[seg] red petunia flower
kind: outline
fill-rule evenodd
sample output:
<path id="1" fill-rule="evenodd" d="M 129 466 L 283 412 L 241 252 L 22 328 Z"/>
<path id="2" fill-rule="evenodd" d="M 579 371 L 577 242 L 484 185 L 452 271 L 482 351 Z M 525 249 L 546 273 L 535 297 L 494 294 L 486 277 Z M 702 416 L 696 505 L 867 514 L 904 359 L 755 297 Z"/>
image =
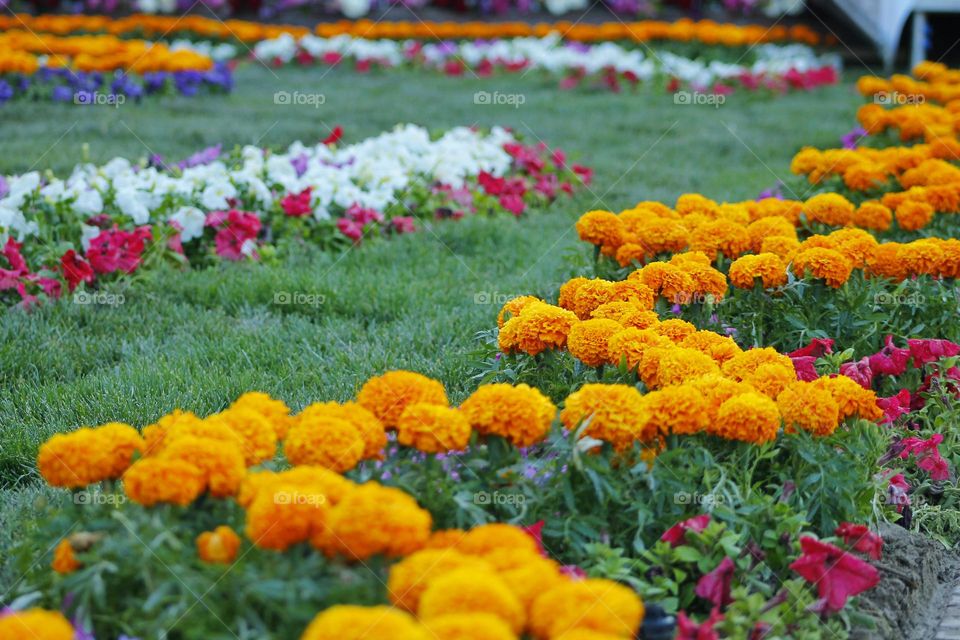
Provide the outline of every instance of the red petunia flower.
<path id="1" fill-rule="evenodd" d="M 335 144 L 340 141 L 343 135 L 343 128 L 338 124 L 325 139 L 321 141 L 321 144 L 327 145 L 331 145 Z"/>
<path id="2" fill-rule="evenodd" d="M 843 363 L 840 367 L 839 373 L 842 375 L 852 379 L 865 389 L 871 389 L 874 375 L 868 357 L 865 357 L 859 361 L 853 362 Z"/>
<path id="3" fill-rule="evenodd" d="M 827 338 L 813 338 L 810 343 L 806 346 L 786 354 L 792 358 L 802 356 L 811 356 L 816 358 L 833 353 L 834 340 Z"/>
<path id="4" fill-rule="evenodd" d="M 69 291 L 73 292 L 81 282 L 92 283 L 94 279 L 94 271 L 90 264 L 75 253 L 74 249 L 70 249 L 63 254 L 60 261 L 61 269 L 68 286 Z"/>
<path id="5" fill-rule="evenodd" d="M 935 362 L 941 358 L 950 357 L 960 354 L 960 346 L 947 340 L 941 339 L 908 339 L 909 350 L 913 360 L 914 367 L 919 368 L 928 363 Z"/>
<path id="6" fill-rule="evenodd" d="M 729 557 L 725 557 L 714 570 L 702 576 L 697 583 L 695 591 L 696 595 L 710 601 L 716 607 L 725 607 L 733 601 L 730 594 L 735 568 L 734 562 Z"/>
<path id="7" fill-rule="evenodd" d="M 856 550 L 868 555 L 875 560 L 879 560 L 882 554 L 883 540 L 879 535 L 873 532 L 865 525 L 842 522 L 835 530 L 835 534 L 843 538 L 845 543 L 852 546 Z"/>
<path id="8" fill-rule="evenodd" d="M 800 537 L 802 555 L 789 566 L 805 580 L 816 586 L 820 600 L 815 604 L 815 609 L 825 615 L 841 611 L 849 598 L 857 595 L 879 584 L 879 573 L 875 567 L 831 544 L 820 541 L 808 536 Z"/>
<path id="9" fill-rule="evenodd" d="M 817 379 L 819 375 L 815 367 L 816 356 L 790 356 L 795 368 L 798 381 L 805 381 L 809 382 Z"/>
<path id="10" fill-rule="evenodd" d="M 889 424 L 894 422 L 901 416 L 910 413 L 911 409 L 911 395 L 908 389 L 901 389 L 896 395 L 888 397 L 882 397 L 877 399 L 877 404 L 884 412 L 884 417 L 881 424 Z"/>
<path id="11" fill-rule="evenodd" d="M 719 633 L 713 628 L 716 624 L 723 620 L 723 616 L 716 607 L 711 612 L 708 619 L 703 622 L 698 624 L 691 619 L 682 611 L 678 613 L 677 620 L 677 634 L 675 640 L 719 640 Z"/>
<path id="12" fill-rule="evenodd" d="M 668 529 L 659 540 L 669 542 L 673 548 L 684 544 L 686 534 L 689 530 L 698 533 L 703 532 L 710 522 L 710 514 L 702 514 L 683 521 Z"/>
<path id="13" fill-rule="evenodd" d="M 289 194 L 281 200 L 281 206 L 286 216 L 293 217 L 302 217 L 312 213 L 311 200 L 312 187 L 308 187 L 298 194 Z"/>
<path id="14" fill-rule="evenodd" d="M 887 335 L 885 339 L 885 346 L 878 352 L 868 357 L 871 369 L 876 374 L 895 376 L 902 375 L 906 370 L 909 359 L 911 354 L 909 349 L 895 347 L 893 343 L 893 336 Z"/>

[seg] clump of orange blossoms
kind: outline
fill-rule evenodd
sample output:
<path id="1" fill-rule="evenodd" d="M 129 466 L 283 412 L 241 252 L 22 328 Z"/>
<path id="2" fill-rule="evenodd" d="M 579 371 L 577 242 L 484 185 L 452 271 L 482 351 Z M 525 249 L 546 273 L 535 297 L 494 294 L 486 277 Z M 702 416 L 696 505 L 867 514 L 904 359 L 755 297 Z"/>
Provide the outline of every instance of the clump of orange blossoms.
<path id="1" fill-rule="evenodd" d="M 427 453 L 441 453 L 464 450 L 470 442 L 471 428 L 466 415 L 460 410 L 427 403 L 415 403 L 407 406 L 397 422 L 397 440 L 399 444 L 413 447 Z"/>
<path id="2" fill-rule="evenodd" d="M 395 427 L 400 416 L 407 405 L 414 403 L 428 403 L 443 406 L 450 406 L 445 391 L 440 382 L 418 373 L 401 370 L 387 372 L 380 376 L 369 379 L 362 387 L 357 397 L 357 402 L 372 413 L 388 428 Z"/>
<path id="3" fill-rule="evenodd" d="M 204 531 L 196 537 L 196 544 L 198 555 L 202 561 L 209 563 L 230 564 L 235 560 L 241 543 L 239 536 L 228 526 L 222 525 L 217 527 L 212 531 Z"/>
<path id="4" fill-rule="evenodd" d="M 96 429 L 84 428 L 68 433 L 54 435 L 41 446 L 38 453 L 37 464 L 42 477 L 52 486 L 67 488 L 79 488 L 101 481 L 120 477 L 130 465 L 135 454 L 144 449 L 144 442 L 134 427 L 120 423 L 110 423 Z"/>
<path id="5" fill-rule="evenodd" d="M 652 435 L 649 424 L 650 415 L 644 404 L 643 397 L 634 387 L 617 384 L 587 384 L 566 398 L 565 405 L 560 415 L 561 422 L 570 430 L 576 429 L 583 423 L 588 422 L 584 435 L 610 443 L 618 450 L 623 450 L 632 446 L 635 441 L 645 442 L 650 440 Z"/>
<path id="6" fill-rule="evenodd" d="M 538 390 L 525 384 L 514 385 L 504 384 L 482 385 L 468 398 L 462 404 L 460 409 L 467 418 L 473 429 L 484 435 L 495 435 L 505 438 L 517 447 L 527 447 L 543 440 L 549 431 L 558 410 L 551 400 Z"/>

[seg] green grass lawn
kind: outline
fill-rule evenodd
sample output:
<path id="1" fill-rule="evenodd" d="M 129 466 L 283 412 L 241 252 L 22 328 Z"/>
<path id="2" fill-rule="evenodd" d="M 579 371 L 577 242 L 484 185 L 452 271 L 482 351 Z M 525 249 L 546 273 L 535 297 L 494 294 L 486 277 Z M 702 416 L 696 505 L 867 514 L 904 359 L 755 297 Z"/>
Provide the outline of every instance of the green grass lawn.
<path id="1" fill-rule="evenodd" d="M 125 303 L 117 307 L 78 305 L 65 300 L 30 313 L 6 312 L 0 318 L 0 488 L 0 540 L 22 534 L 36 484 L 34 457 L 38 444 L 54 432 L 116 420 L 144 426 L 177 406 L 203 413 L 218 411 L 245 390 L 260 389 L 284 399 L 295 409 L 313 400 L 350 398 L 366 378 L 391 368 L 409 368 L 444 380 L 455 401 L 472 391 L 470 352 L 476 348 L 475 334 L 494 325 L 500 297 L 532 292 L 548 296 L 587 260 L 588 250 L 578 242 L 572 223 L 588 208 L 620 209 L 644 199 L 670 201 L 686 191 L 699 191 L 718 199 L 748 199 L 787 175 L 790 156 L 803 145 L 832 146 L 851 128 L 859 99 L 849 84 L 769 100 L 744 94 L 731 96 L 722 107 L 676 106 L 671 96 L 658 93 L 559 92 L 554 82 L 538 78 L 456 78 L 401 72 L 364 75 L 338 70 L 268 69 L 249 63 L 237 72 L 237 89 L 232 95 L 201 98 L 156 98 L 118 108 L 24 103 L 3 106 L 1 174 L 50 168 L 62 175 L 80 160 L 86 143 L 90 160 L 101 163 L 118 154 L 133 159 L 157 152 L 176 161 L 209 144 L 258 144 L 277 147 L 324 138 L 334 125 L 344 125 L 346 141 L 355 141 L 408 121 L 440 130 L 457 125 L 509 125 L 529 140 L 543 139 L 596 170 L 594 184 L 573 199 L 560 201 L 547 213 L 521 219 L 473 219 L 435 224 L 423 232 L 332 256 L 305 249 L 277 264 L 227 264 L 206 271 L 152 273 L 136 277 L 124 289 Z M 319 108 L 274 105 L 273 94 L 279 90 L 322 92 L 327 101 Z M 480 90 L 525 94 L 523 107 L 474 105 L 473 93 Z M 282 291 L 324 295 L 325 303 L 316 307 L 275 305 L 274 294 Z"/>

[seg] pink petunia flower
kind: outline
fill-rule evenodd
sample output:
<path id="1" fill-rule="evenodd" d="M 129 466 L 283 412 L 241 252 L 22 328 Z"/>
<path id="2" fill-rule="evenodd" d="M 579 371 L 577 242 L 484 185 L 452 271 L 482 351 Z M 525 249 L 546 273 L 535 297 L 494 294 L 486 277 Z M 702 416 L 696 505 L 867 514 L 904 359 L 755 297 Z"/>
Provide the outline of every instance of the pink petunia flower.
<path id="1" fill-rule="evenodd" d="M 734 562 L 728 557 L 724 557 L 717 567 L 699 579 L 695 591 L 696 595 L 709 601 L 716 607 L 724 607 L 732 602 L 730 591 L 735 569 Z"/>
<path id="2" fill-rule="evenodd" d="M 895 347 L 893 343 L 893 336 L 887 335 L 885 339 L 885 346 L 878 352 L 868 357 L 871 370 L 876 374 L 895 376 L 902 375 L 906 370 L 911 353 L 909 349 Z"/>
<path id="3" fill-rule="evenodd" d="M 880 579 L 877 568 L 831 544 L 819 541 L 809 536 L 800 537 L 802 555 L 789 566 L 807 581 L 815 585 L 820 599 L 815 606 L 815 610 L 825 615 L 841 611 L 849 599 L 877 585 Z"/>

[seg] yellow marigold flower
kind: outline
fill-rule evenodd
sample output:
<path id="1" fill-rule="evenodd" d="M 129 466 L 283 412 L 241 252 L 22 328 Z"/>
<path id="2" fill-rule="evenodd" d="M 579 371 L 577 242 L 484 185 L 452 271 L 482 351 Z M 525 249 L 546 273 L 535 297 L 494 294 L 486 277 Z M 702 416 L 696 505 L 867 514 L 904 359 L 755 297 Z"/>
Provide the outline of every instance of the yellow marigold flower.
<path id="1" fill-rule="evenodd" d="M 661 321 L 653 330 L 659 334 L 678 344 L 697 331 L 696 326 L 691 323 L 677 318 Z"/>
<path id="2" fill-rule="evenodd" d="M 832 377 L 821 377 L 811 383 L 830 392 L 839 408 L 839 420 L 842 421 L 855 415 L 867 420 L 874 421 L 879 420 L 883 415 L 883 411 L 877 405 L 875 392 L 864 388 L 850 378 L 840 375 Z"/>
<path id="3" fill-rule="evenodd" d="M 710 331 L 696 331 L 687 336 L 680 342 L 678 346 L 697 350 L 709 356 L 720 366 L 743 351 L 732 338 Z"/>
<path id="4" fill-rule="evenodd" d="M 567 347 L 570 353 L 588 366 L 595 367 L 608 363 L 610 359 L 607 345 L 610 337 L 623 329 L 622 325 L 613 320 L 597 319 L 592 319 L 576 323 L 571 329 L 567 341 Z"/>
<path id="5" fill-rule="evenodd" d="M 534 553 L 540 553 L 535 539 L 523 530 L 513 525 L 498 523 L 492 523 L 474 527 L 468 531 L 457 544 L 457 549 L 466 554 L 484 557 L 492 552 L 504 549 L 518 549 Z"/>
<path id="6" fill-rule="evenodd" d="M 362 560 L 378 554 L 394 557 L 408 555 L 422 548 L 430 536 L 432 521 L 430 514 L 419 506 L 414 498 L 400 490 L 368 482 L 352 490 L 331 510 L 328 523 L 332 532 L 331 536 L 312 540 L 313 544 L 321 548 L 334 550 L 350 558 Z"/>
<path id="7" fill-rule="evenodd" d="M 445 529 L 435 531 L 431 534 L 424 548 L 435 549 L 455 549 L 462 541 L 467 532 L 461 529 Z"/>
<path id="8" fill-rule="evenodd" d="M 341 473 L 354 468 L 363 457 L 366 445 L 361 433 L 347 420 L 315 414 L 311 414 L 300 418 L 290 430 L 284 444 L 284 452 L 289 462 L 294 465 L 308 464 L 322 466 Z"/>
<path id="9" fill-rule="evenodd" d="M 278 439 L 283 439 L 293 422 L 289 407 L 281 400 L 275 399 L 263 392 L 245 392 L 230 405 L 230 409 L 245 409 L 254 411 L 266 418 L 272 427 Z"/>
<path id="10" fill-rule="evenodd" d="M 803 202 L 795 200 L 782 200 L 775 198 L 767 198 L 756 201 L 749 201 L 747 204 L 750 220 L 753 221 L 766 217 L 781 217 L 785 219 L 794 226 L 798 226 L 802 214 Z"/>
<path id="11" fill-rule="evenodd" d="M 450 571 L 463 568 L 468 568 L 478 571 L 488 571 L 492 568 L 482 559 L 461 553 L 451 548 L 446 549 L 423 549 L 404 558 L 390 568 L 387 584 L 387 593 L 392 604 L 401 609 L 415 613 L 418 609 L 421 595 L 431 580 Z"/>
<path id="12" fill-rule="evenodd" d="M 626 328 L 645 329 L 654 329 L 659 323 L 659 316 L 653 311 L 637 311 L 624 314 L 618 321 Z"/>
<path id="13" fill-rule="evenodd" d="M 634 242 L 626 242 L 617 249 L 614 257 L 621 267 L 626 267 L 635 263 L 641 265 L 645 264 L 647 253 L 646 248 L 641 244 Z"/>
<path id="14" fill-rule="evenodd" d="M 247 508 L 245 534 L 255 546 L 264 549 L 283 551 L 293 545 L 326 536 L 328 532 L 327 522 L 334 503 L 328 502 L 328 485 L 322 483 L 314 485 L 294 482 L 286 483 L 278 478 L 256 492 Z"/>
<path id="15" fill-rule="evenodd" d="M 757 277 L 761 281 L 763 288 L 768 289 L 779 287 L 785 285 L 787 281 L 787 270 L 786 265 L 779 256 L 773 253 L 762 253 L 760 254 L 743 256 L 732 263 L 729 270 L 730 281 L 733 286 L 743 289 L 753 289 Z"/>
<path id="16" fill-rule="evenodd" d="M 409 614 L 387 606 L 364 607 L 349 605 L 337 605 L 323 611 L 314 618 L 299 640 L 431 640 L 431 635 Z"/>
<path id="17" fill-rule="evenodd" d="M 947 278 L 956 278 L 960 277 L 960 240 L 952 238 L 940 242 L 940 246 L 943 257 L 939 269 L 941 276 Z"/>
<path id="18" fill-rule="evenodd" d="M 549 398 L 536 389 L 525 384 L 513 385 L 501 383 L 482 385 L 468 398 L 462 404 L 460 409 L 467 418 L 471 427 L 484 435 L 495 435 L 505 438 L 517 447 L 527 447 L 543 440 L 549 431 L 557 412 L 557 408 Z"/>
<path id="19" fill-rule="evenodd" d="M 617 215 L 609 211 L 595 210 L 583 214 L 578 220 L 575 226 L 581 240 L 599 246 L 607 246 L 615 249 L 622 244 L 625 229 L 623 223 Z"/>
<path id="20" fill-rule="evenodd" d="M 934 207 L 926 202 L 915 200 L 908 200 L 896 207 L 895 215 L 898 226 L 902 229 L 908 231 L 913 231 L 921 229 L 928 225 L 933 218 L 935 211 Z"/>
<path id="21" fill-rule="evenodd" d="M 608 350 L 611 362 L 618 365 L 625 358 L 628 369 L 632 371 L 638 368 L 642 360 L 645 350 L 650 347 L 663 347 L 670 344 L 670 339 L 653 330 L 645 329 L 629 328 L 620 331 L 609 338 L 608 345 Z"/>
<path id="22" fill-rule="evenodd" d="M 907 277 L 907 271 L 905 266 L 900 260 L 899 252 L 903 245 L 893 242 L 881 243 L 876 247 L 871 255 L 867 260 L 867 266 L 869 274 L 874 277 L 879 277 L 891 279 L 895 281 L 900 281 Z"/>
<path id="23" fill-rule="evenodd" d="M 822 248 L 814 248 L 803 251 L 794 256 L 792 266 L 794 273 L 799 277 L 805 277 L 808 272 L 812 277 L 823 279 L 828 286 L 839 289 L 849 278 L 853 268 L 853 264 L 837 250 Z"/>
<path id="24" fill-rule="evenodd" d="M 643 310 L 652 310 L 655 304 L 656 296 L 652 289 L 637 280 L 626 280 L 613 283 L 609 293 L 608 302 L 628 302 Z"/>
<path id="25" fill-rule="evenodd" d="M 73 547 L 68 539 L 62 539 L 55 548 L 51 568 L 56 572 L 62 575 L 72 573 L 83 566 L 75 557 Z"/>
<path id="26" fill-rule="evenodd" d="M 810 147 L 803 147 L 792 159 L 790 169 L 792 173 L 799 175 L 804 175 L 809 174 L 814 171 L 819 164 L 822 153 L 817 149 Z"/>
<path id="27" fill-rule="evenodd" d="M 364 442 L 364 451 L 361 459 L 380 458 L 387 443 L 387 437 L 385 427 L 376 416 L 359 404 L 354 402 L 349 402 L 341 404 L 334 402 L 312 403 L 304 408 L 298 416 L 296 420 L 310 419 L 317 417 L 334 418 L 348 422 L 357 430 Z"/>
<path id="28" fill-rule="evenodd" d="M 863 202 L 853 214 L 852 222 L 857 228 L 870 229 L 880 231 L 884 231 L 888 230 L 892 223 L 893 217 L 892 211 L 881 203 L 874 200 Z"/>
<path id="29" fill-rule="evenodd" d="M 613 291 L 614 283 L 601 279 L 594 279 L 580 283 L 573 297 L 573 305 L 572 310 L 581 320 L 588 319 L 593 311 L 599 306 L 607 302 L 609 302 Z"/>
<path id="30" fill-rule="evenodd" d="M 702 213 L 712 218 L 716 215 L 719 208 L 718 204 L 714 201 L 700 194 L 690 193 L 681 195 L 677 200 L 674 208 L 681 216 L 685 216 L 696 213 Z"/>
<path id="31" fill-rule="evenodd" d="M 695 251 L 691 250 L 671 256 L 668 263 L 678 267 L 684 269 L 700 266 L 706 267 L 712 265 L 712 258 L 702 251 Z"/>
<path id="32" fill-rule="evenodd" d="M 707 402 L 706 409 L 710 423 L 715 422 L 721 405 L 730 398 L 750 392 L 756 391 L 753 387 L 745 383 L 735 381 L 721 375 L 708 375 L 690 381 L 685 385 L 693 388 L 699 392 Z"/>
<path id="33" fill-rule="evenodd" d="M 694 281 L 690 275 L 675 265 L 663 262 L 653 262 L 630 274 L 627 279 L 636 279 L 651 289 L 655 294 L 663 297 L 672 303 L 677 303 L 688 298 L 690 293 L 695 287 Z"/>
<path id="34" fill-rule="evenodd" d="M 587 384 L 566 398 L 565 406 L 560 415 L 562 423 L 572 431 L 589 418 L 589 423 L 584 433 L 588 436 L 608 442 L 618 450 L 630 448 L 635 440 L 647 441 L 652 434 L 648 423 L 650 415 L 644 406 L 641 394 L 634 387 L 617 384 Z"/>
<path id="35" fill-rule="evenodd" d="M 582 284 L 590 281 L 590 279 L 583 277 L 576 277 L 569 280 L 562 285 L 559 290 L 558 306 L 564 309 L 570 310 L 574 310 L 574 302 L 577 291 Z"/>
<path id="36" fill-rule="evenodd" d="M 735 223 L 746 226 L 751 221 L 750 212 L 747 203 L 720 203 L 717 213 L 717 218 Z"/>
<path id="37" fill-rule="evenodd" d="M 557 636 L 554 640 L 623 640 L 623 635 L 605 633 L 586 629 L 573 629 Z"/>
<path id="38" fill-rule="evenodd" d="M 803 212 L 809 221 L 822 223 L 831 226 L 843 226 L 852 220 L 855 208 L 851 202 L 841 195 L 834 193 L 823 193 L 810 198 L 804 203 Z"/>
<path id="39" fill-rule="evenodd" d="M 202 561 L 209 563 L 231 564 L 235 559 L 241 543 L 239 536 L 229 526 L 221 525 L 210 531 L 203 532 L 195 539 L 198 555 Z"/>
<path id="40" fill-rule="evenodd" d="M 694 288 L 686 301 L 680 301 L 681 304 L 695 302 L 703 302 L 708 301 L 714 303 L 722 301 L 728 289 L 727 278 L 723 273 L 709 266 L 693 265 L 686 265 L 681 267 L 693 280 Z"/>
<path id="41" fill-rule="evenodd" d="M 755 220 L 747 226 L 747 232 L 750 237 L 751 243 L 751 248 L 754 253 L 761 253 L 763 241 L 769 238 L 776 237 L 781 237 L 794 240 L 798 240 L 795 225 L 785 218 L 778 216 L 770 216 Z"/>
<path id="42" fill-rule="evenodd" d="M 678 221 L 664 218 L 652 218 L 640 225 L 636 225 L 632 230 L 637 236 L 647 255 L 651 256 L 663 253 L 676 253 L 682 251 L 687 247 L 689 240 L 689 233 L 684 225 Z"/>
<path id="43" fill-rule="evenodd" d="M 866 160 L 862 160 L 851 165 L 843 172 L 843 181 L 846 187 L 854 191 L 868 191 L 874 189 L 882 188 L 889 178 L 889 173 L 886 167 L 883 163 Z"/>
<path id="44" fill-rule="evenodd" d="M 490 613 L 480 613 L 467 612 L 461 613 L 442 615 L 425 620 L 423 623 L 429 634 L 437 640 L 516 640 L 517 637 L 508 624 L 499 617 Z"/>
<path id="45" fill-rule="evenodd" d="M 205 487 L 215 497 L 221 498 L 236 494 L 245 475 L 246 468 L 241 450 L 237 447 L 225 442 L 208 438 L 186 436 L 177 439 L 166 446 L 161 454 L 164 458 L 184 460 L 200 469 L 204 473 Z"/>
<path id="46" fill-rule="evenodd" d="M 771 253 L 777 255 L 785 264 L 789 262 L 798 250 L 801 243 L 794 239 L 783 237 L 775 237 L 767 238 L 763 240 L 760 248 L 760 253 Z"/>
<path id="47" fill-rule="evenodd" d="M 708 427 L 708 432 L 723 438 L 748 442 L 758 444 L 776 439 L 781 423 L 781 417 L 776 404 L 772 399 L 759 393 L 750 392 L 735 396 L 723 402 L 719 409 L 716 422 Z"/>
<path id="48" fill-rule="evenodd" d="M 750 250 L 751 244 L 750 236 L 745 225 L 735 223 L 728 220 L 716 220 L 700 225 L 690 235 L 690 249 L 698 251 L 702 251 L 713 258 L 719 253 L 730 259 L 735 259 L 744 253 Z"/>
<path id="49" fill-rule="evenodd" d="M 506 352 L 518 350 L 531 355 L 536 355 L 547 349 L 560 349 L 566 346 L 567 336 L 578 319 L 573 312 L 547 304 L 532 304 L 517 317 L 507 322 L 501 332 L 501 338 L 505 334 L 509 339 L 509 344 L 505 345 L 502 339 L 499 347 Z"/>
<path id="50" fill-rule="evenodd" d="M 940 274 L 940 268 L 944 260 L 945 253 L 936 239 L 923 239 L 902 245 L 898 250 L 897 257 L 906 273 L 911 276 L 922 275 L 929 275 L 936 276 Z"/>
<path id="51" fill-rule="evenodd" d="M 781 363 L 767 363 L 759 366 L 755 372 L 745 378 L 744 382 L 748 383 L 761 393 L 771 398 L 777 398 L 781 391 L 797 380 L 795 368 Z"/>
<path id="52" fill-rule="evenodd" d="M 413 447 L 427 453 L 444 453 L 450 451 L 462 451 L 468 446 L 471 434 L 471 428 L 466 415 L 458 409 L 423 403 L 416 403 L 407 406 L 397 424 L 398 443 L 402 445 Z"/>
<path id="53" fill-rule="evenodd" d="M 510 318 L 516 316 L 528 305 L 535 302 L 544 302 L 535 296 L 519 296 L 509 300 L 504 304 L 499 313 L 497 318 L 498 326 L 502 328 L 506 321 Z"/>
<path id="54" fill-rule="evenodd" d="M 839 424 L 839 408 L 830 391 L 821 385 L 800 381 L 796 381 L 785 387 L 777 397 L 777 405 L 780 412 L 787 432 L 792 432 L 795 426 L 819 436 L 827 436 L 833 433 Z"/>
<path id="55" fill-rule="evenodd" d="M 281 472 L 263 471 L 248 473 L 237 496 L 238 503 L 245 508 L 249 507 L 255 498 L 262 494 L 271 494 L 278 502 L 285 503 L 292 502 L 293 498 L 274 495 L 279 491 L 297 487 L 300 494 L 312 496 L 307 501 L 320 502 L 334 506 L 355 486 L 353 482 L 338 473 L 319 466 L 302 465 Z"/>
<path id="56" fill-rule="evenodd" d="M 241 438 L 244 457 L 246 466 L 252 466 L 271 459 L 276 455 L 277 443 L 277 435 L 268 419 L 258 412 L 250 409 L 236 408 L 211 416 L 206 420 L 216 419 L 221 421 L 225 424 Z"/>
<path id="57" fill-rule="evenodd" d="M 13 612 L 0 616 L 0 637 L 4 640 L 74 640 L 74 629 L 64 616 L 59 612 L 34 608 L 27 610 Z"/>
<path id="58" fill-rule="evenodd" d="M 519 600 L 525 611 L 529 612 L 534 601 L 540 594 L 567 579 L 561 572 L 558 563 L 540 554 L 524 548 L 517 549 L 503 548 L 491 552 L 483 556 L 484 561 L 491 565 L 510 590 Z"/>
<path id="59" fill-rule="evenodd" d="M 695 387 L 685 384 L 679 384 L 648 393 L 644 397 L 646 407 L 651 414 L 650 423 L 656 426 L 660 434 L 664 436 L 672 434 L 685 435 L 695 434 L 706 429 L 709 422 L 708 401 Z"/>
<path id="60" fill-rule="evenodd" d="M 705 375 L 717 374 L 721 369 L 711 357 L 697 350 L 680 347 L 667 350 L 659 359 L 656 380 L 657 386 L 666 387 L 683 383 Z"/>
<path id="61" fill-rule="evenodd" d="M 120 477 L 129 466 L 135 453 L 144 449 L 145 444 L 134 428 L 121 423 L 109 423 L 96 429 L 82 428 L 69 433 L 54 435 L 40 447 L 37 460 L 39 471 L 48 484 L 58 487 L 77 488 L 105 480 Z"/>
<path id="62" fill-rule="evenodd" d="M 161 419 L 148 435 L 147 443 L 151 455 L 160 455 L 176 441 L 183 438 L 201 438 L 219 441 L 228 447 L 235 448 L 247 458 L 246 444 L 242 435 L 230 427 L 228 423 L 217 415 L 213 415 L 203 419 L 198 418 L 192 414 L 186 413 L 181 413 L 173 419 L 168 421 Z"/>
<path id="63" fill-rule="evenodd" d="M 645 310 L 633 302 L 626 302 L 619 301 L 615 302 L 609 302 L 601 305 L 594 310 L 591 315 L 591 319 L 605 319 L 614 320 L 619 322 L 622 317 L 630 313 Z"/>
<path id="64" fill-rule="evenodd" d="M 644 606 L 640 598 L 629 588 L 607 579 L 587 579 L 579 581 L 570 581 L 559 585 L 545 592 L 535 600 L 531 611 L 529 627 L 535 637 L 544 640 L 549 640 L 576 629 L 591 630 L 630 639 L 636 635 L 644 614 Z"/>
<path id="65" fill-rule="evenodd" d="M 480 570 L 468 568 L 462 568 L 447 572 L 431 580 L 421 595 L 417 614 L 424 621 L 450 614 L 481 613 L 489 613 L 501 619 L 516 633 L 520 633 L 526 624 L 526 614 L 520 602 L 493 570 Z"/>
<path id="66" fill-rule="evenodd" d="M 133 501 L 145 507 L 150 507 L 158 503 L 168 503 L 185 506 L 193 502 L 204 490 L 206 483 L 206 476 L 202 469 L 186 460 L 152 456 L 138 460 L 124 473 L 123 482 L 125 494 Z"/>
<path id="67" fill-rule="evenodd" d="M 657 376 L 660 370 L 660 361 L 665 355 L 677 347 L 672 342 L 662 347 L 653 347 L 645 349 L 637 370 L 637 375 L 649 389 L 654 389 L 661 386 Z"/>
<path id="68" fill-rule="evenodd" d="M 399 370 L 388 372 L 380 376 L 369 379 L 362 387 L 357 398 L 358 403 L 373 414 L 388 428 L 393 428 L 406 406 L 413 403 L 428 403 L 443 406 L 450 406 L 446 393 L 441 383 L 418 373 Z"/>

